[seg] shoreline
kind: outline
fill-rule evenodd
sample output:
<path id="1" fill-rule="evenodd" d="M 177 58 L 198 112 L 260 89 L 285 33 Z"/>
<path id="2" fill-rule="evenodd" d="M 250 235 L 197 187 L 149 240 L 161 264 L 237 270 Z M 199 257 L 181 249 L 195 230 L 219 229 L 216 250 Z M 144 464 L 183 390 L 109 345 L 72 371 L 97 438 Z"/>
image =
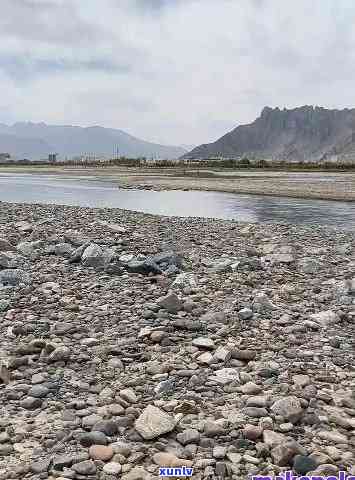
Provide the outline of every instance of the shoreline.
<path id="1" fill-rule="evenodd" d="M 257 191 L 250 189 L 242 189 L 222 187 L 218 188 L 212 186 L 210 187 L 204 186 L 206 187 L 183 188 L 183 186 L 175 187 L 167 185 L 142 185 L 134 182 L 127 184 L 122 183 L 118 184 L 118 188 L 130 190 L 162 191 L 198 191 L 222 193 L 227 193 L 239 195 L 264 196 L 272 196 L 280 198 L 291 198 L 307 200 L 322 200 L 340 202 L 355 202 L 355 193 L 354 198 L 350 198 L 347 196 L 334 194 L 330 194 L 327 196 L 323 194 L 299 193 L 288 193 L 284 192 L 280 193 L 274 192 Z"/>

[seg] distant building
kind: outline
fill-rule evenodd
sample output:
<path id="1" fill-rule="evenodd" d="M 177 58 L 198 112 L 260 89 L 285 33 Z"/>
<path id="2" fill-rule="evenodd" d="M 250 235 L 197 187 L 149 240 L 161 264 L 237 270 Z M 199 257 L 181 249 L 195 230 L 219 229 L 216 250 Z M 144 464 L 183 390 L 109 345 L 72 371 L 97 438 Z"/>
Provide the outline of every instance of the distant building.
<path id="1" fill-rule="evenodd" d="M 48 159 L 49 163 L 56 163 L 57 159 L 57 155 L 59 154 L 56 153 L 52 153 L 48 155 Z"/>
<path id="2" fill-rule="evenodd" d="M 11 157 L 12 156 L 8 153 L 0 153 L 0 163 L 8 163 L 10 161 Z"/>

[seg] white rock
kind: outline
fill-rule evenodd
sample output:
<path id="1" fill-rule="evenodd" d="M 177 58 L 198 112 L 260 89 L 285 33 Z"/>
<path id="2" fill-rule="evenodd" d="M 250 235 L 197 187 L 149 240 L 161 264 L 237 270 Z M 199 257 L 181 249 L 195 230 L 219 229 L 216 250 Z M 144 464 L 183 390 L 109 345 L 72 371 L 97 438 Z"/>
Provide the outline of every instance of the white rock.
<path id="1" fill-rule="evenodd" d="M 214 341 L 211 339 L 207 337 L 198 337 L 192 341 L 192 345 L 197 347 L 199 348 L 214 349 L 215 347 Z"/>
<path id="2" fill-rule="evenodd" d="M 175 420 L 169 415 L 165 412 L 158 408 L 152 405 L 148 405 L 141 414 L 135 423 L 135 427 L 138 432 L 144 439 L 148 440 L 156 438 L 162 435 L 171 431 L 175 428 Z"/>
<path id="3" fill-rule="evenodd" d="M 197 286 L 197 281 L 195 275 L 191 273 L 180 273 L 175 279 L 171 286 L 172 289 L 182 289 L 180 290 L 187 288 L 195 289 Z"/>
<path id="4" fill-rule="evenodd" d="M 331 310 L 326 310 L 328 311 L 324 311 L 313 314 L 310 315 L 310 319 L 320 325 L 324 327 L 331 325 L 340 321 L 340 319 L 336 313 Z"/>

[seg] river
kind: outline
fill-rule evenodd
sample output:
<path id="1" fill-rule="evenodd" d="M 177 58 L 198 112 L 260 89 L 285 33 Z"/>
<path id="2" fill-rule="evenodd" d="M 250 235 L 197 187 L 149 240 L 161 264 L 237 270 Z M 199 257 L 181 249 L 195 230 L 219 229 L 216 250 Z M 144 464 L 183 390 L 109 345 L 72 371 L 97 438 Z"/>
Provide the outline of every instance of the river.
<path id="1" fill-rule="evenodd" d="M 229 219 L 248 222 L 268 222 L 302 224 L 315 224 L 339 227 L 355 231 L 355 202 L 348 202 L 313 200 L 306 200 L 273 196 L 234 194 L 215 192 L 189 191 L 164 191 L 158 192 L 152 191 L 120 189 L 113 183 L 81 178 L 67 178 L 39 175 L 11 174 L 0 174 L 0 201 L 15 203 L 34 203 L 71 205 L 95 207 L 113 207 L 160 215 L 189 217 L 187 216 Z"/>

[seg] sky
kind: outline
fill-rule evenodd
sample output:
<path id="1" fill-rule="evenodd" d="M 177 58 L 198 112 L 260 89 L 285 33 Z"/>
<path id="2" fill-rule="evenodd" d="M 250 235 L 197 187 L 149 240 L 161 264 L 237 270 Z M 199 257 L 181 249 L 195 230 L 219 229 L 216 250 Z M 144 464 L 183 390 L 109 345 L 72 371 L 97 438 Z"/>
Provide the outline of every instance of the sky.
<path id="1" fill-rule="evenodd" d="M 173 145 L 196 145 L 213 141 L 238 125 L 252 122 L 265 106 L 291 108 L 306 104 L 334 108 L 355 107 L 355 0 L 109 0 L 1 0 L 0 37 L 0 122 L 9 124 L 19 121 L 45 122 L 50 124 L 97 125 L 121 129 L 146 140 Z"/>

